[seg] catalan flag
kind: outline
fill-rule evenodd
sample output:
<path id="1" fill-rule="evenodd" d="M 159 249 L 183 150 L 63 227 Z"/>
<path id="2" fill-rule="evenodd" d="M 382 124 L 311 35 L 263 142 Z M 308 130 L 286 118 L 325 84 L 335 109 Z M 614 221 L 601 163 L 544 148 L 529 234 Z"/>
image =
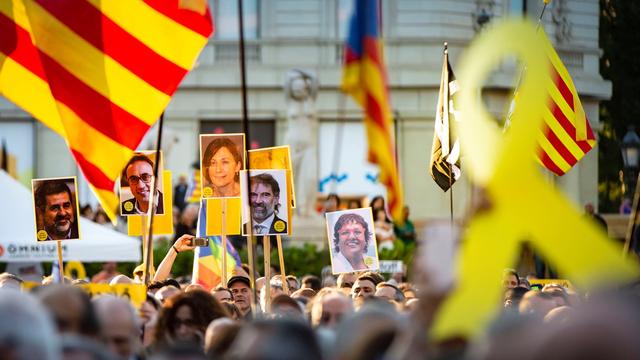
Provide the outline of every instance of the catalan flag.
<path id="1" fill-rule="evenodd" d="M 453 100 L 453 96 L 457 91 L 458 85 L 448 60 L 448 51 L 445 44 L 444 56 L 440 87 L 435 119 L 434 134 L 430 164 L 430 172 L 432 177 L 436 183 L 445 193 L 461 175 L 460 162 L 460 145 L 457 137 L 451 128 L 451 120 L 455 120 L 455 109 Z"/>
<path id="2" fill-rule="evenodd" d="M 548 92 L 548 100 L 544 115 L 544 124 L 539 134 L 537 158 L 543 166 L 558 176 L 564 175 L 587 153 L 595 146 L 596 140 L 579 98 L 575 86 L 569 73 L 544 32 L 540 30 L 539 34 L 543 39 L 546 46 L 546 51 L 549 61 L 549 77 L 545 79 Z M 517 105 L 518 95 L 516 94 L 504 126 L 508 126 L 512 112 Z"/>
<path id="3" fill-rule="evenodd" d="M 115 219 L 118 200 L 114 192 L 115 180 L 149 128 L 153 125 L 169 102 L 179 83 L 193 66 L 198 55 L 214 29 L 205 0 L 152 0 L 118 1 L 84 0 L 2 0 L 0 6 L 0 93 L 32 115 L 64 138 L 84 175 L 111 219 Z"/>
<path id="4" fill-rule="evenodd" d="M 397 163 L 395 153 L 395 143 L 390 105 L 387 89 L 387 80 L 386 71 L 383 59 L 383 51 L 380 30 L 380 12 L 378 0 L 356 0 L 353 15 L 351 19 L 349 32 L 344 49 L 344 64 L 341 89 L 352 97 L 363 108 L 365 125 L 368 138 L 368 160 L 380 167 L 380 180 L 386 186 L 389 209 L 393 218 L 398 222 L 403 223 L 403 193 L 397 169 Z"/>
<path id="5" fill-rule="evenodd" d="M 194 257 L 192 278 L 192 282 L 199 284 L 209 290 L 213 289 L 221 282 L 222 266 L 222 241 L 220 236 L 209 237 L 209 247 L 197 247 L 194 252 Z M 240 267 L 242 263 L 238 254 L 232 244 L 228 240 L 227 245 L 227 278 L 230 278 L 235 272 L 235 268 Z M 206 200 L 201 200 L 197 231 L 199 237 L 206 237 Z"/>

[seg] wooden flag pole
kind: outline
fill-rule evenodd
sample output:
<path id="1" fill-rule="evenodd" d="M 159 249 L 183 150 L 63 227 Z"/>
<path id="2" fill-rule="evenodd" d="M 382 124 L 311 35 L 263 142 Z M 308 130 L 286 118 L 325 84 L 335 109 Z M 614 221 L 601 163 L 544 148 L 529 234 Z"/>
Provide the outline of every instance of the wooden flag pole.
<path id="1" fill-rule="evenodd" d="M 164 118 L 164 112 L 160 115 L 158 127 L 158 133 L 156 145 L 156 152 L 154 168 L 154 176 L 151 182 L 151 195 L 147 213 L 148 219 L 148 234 L 145 242 L 146 246 L 146 255 L 144 259 L 145 266 L 144 279 L 144 284 L 148 286 L 150 279 L 150 270 L 152 266 L 153 256 L 152 258 L 153 250 L 153 222 L 156 209 L 155 208 L 157 192 L 158 177 L 164 175 L 159 173 L 159 166 L 161 161 L 160 154 L 162 134 Z M 146 233 L 147 231 L 142 232 Z"/>
<path id="2" fill-rule="evenodd" d="M 282 240 L 280 235 L 276 235 L 277 243 L 277 247 L 280 266 L 281 279 L 283 284 L 283 289 L 286 294 L 290 295 L 288 284 L 286 277 L 286 276 L 283 251 L 282 244 Z"/>
<path id="3" fill-rule="evenodd" d="M 246 69 L 244 35 L 243 8 L 243 0 L 237 0 L 238 20 L 239 44 L 241 89 L 242 117 L 242 130 L 246 137 L 247 143 L 251 144 L 248 114 L 246 79 Z M 250 220 L 248 223 L 248 232 L 247 243 L 250 272 L 250 282 L 253 296 L 251 305 L 253 314 L 257 314 L 257 290 L 255 284 L 255 272 L 254 268 L 255 262 L 255 244 L 252 233 L 252 212 L 250 206 L 249 216 Z M 249 169 L 249 160 L 250 152 L 245 157 L 245 169 Z M 247 180 L 247 194 L 250 194 L 250 184 Z"/>
<path id="4" fill-rule="evenodd" d="M 226 222 L 227 202 L 226 198 L 222 198 L 222 269 L 221 280 L 222 284 L 226 287 L 227 281 L 227 243 L 226 226 Z"/>
<path id="5" fill-rule="evenodd" d="M 270 255 L 271 251 L 270 246 L 270 235 L 264 235 L 263 238 L 264 266 L 265 282 L 265 286 L 263 290 L 261 290 L 265 292 L 265 309 L 262 310 L 265 312 L 270 312 L 271 298 L 271 291 L 270 293 L 271 285 L 271 270 Z"/>
<path id="6" fill-rule="evenodd" d="M 57 251 L 59 267 L 60 281 L 60 282 L 64 284 L 65 283 L 64 268 L 63 262 L 62 245 L 62 241 L 58 240 L 56 241 L 57 245 Z"/>

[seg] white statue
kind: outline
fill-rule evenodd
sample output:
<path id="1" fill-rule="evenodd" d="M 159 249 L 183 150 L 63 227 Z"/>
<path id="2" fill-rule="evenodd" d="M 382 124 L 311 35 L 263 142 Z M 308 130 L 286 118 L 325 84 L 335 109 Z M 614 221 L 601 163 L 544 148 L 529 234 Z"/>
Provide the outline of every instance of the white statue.
<path id="1" fill-rule="evenodd" d="M 318 179 L 317 171 L 318 167 L 318 146 L 317 142 L 318 132 L 318 124 L 315 105 L 319 84 L 316 76 L 309 71 L 294 69 L 286 72 L 284 88 L 287 104 L 288 131 L 286 139 L 291 148 L 291 152 L 296 196 L 296 212 L 299 216 L 308 218 L 315 215 L 315 202 L 317 193 Z"/>

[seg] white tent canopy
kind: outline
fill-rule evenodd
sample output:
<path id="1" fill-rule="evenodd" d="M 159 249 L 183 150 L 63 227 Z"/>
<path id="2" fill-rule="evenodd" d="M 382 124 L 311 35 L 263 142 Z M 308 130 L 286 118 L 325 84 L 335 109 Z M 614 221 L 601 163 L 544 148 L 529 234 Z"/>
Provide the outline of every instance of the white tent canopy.
<path id="1" fill-rule="evenodd" d="M 0 171 L 0 196 L 3 204 L 0 208 L 0 219 L 4 220 L 0 228 L 0 262 L 51 261 L 57 260 L 57 244 L 53 241 L 47 241 L 37 242 L 35 235 L 35 222 L 32 196 L 31 191 L 12 178 L 5 171 Z M 86 219 L 80 217 L 80 234 L 81 240 L 68 240 L 62 241 L 64 261 L 100 262 L 105 261 L 116 261 L 137 262 L 141 261 L 140 239 L 130 237 Z"/>

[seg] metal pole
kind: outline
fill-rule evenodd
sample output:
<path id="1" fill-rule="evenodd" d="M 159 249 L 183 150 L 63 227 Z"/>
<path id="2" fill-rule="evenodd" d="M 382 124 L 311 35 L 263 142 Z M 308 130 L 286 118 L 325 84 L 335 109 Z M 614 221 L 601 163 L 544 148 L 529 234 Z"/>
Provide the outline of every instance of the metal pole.
<path id="1" fill-rule="evenodd" d="M 158 131 L 154 169 L 154 177 L 152 180 L 152 194 L 148 210 L 148 233 L 146 241 L 146 254 L 144 261 L 145 265 L 144 282 L 145 286 L 149 284 L 151 263 L 153 260 L 153 221 L 155 213 L 155 207 L 157 192 L 158 177 L 163 175 L 159 173 L 159 165 L 161 161 L 160 155 L 162 134 L 164 118 L 164 110 L 159 118 Z"/>
<path id="2" fill-rule="evenodd" d="M 237 0 L 238 8 L 239 44 L 241 87 L 242 109 L 242 130 L 245 135 L 247 144 L 251 144 L 248 113 L 246 79 L 246 70 L 244 34 L 243 9 L 242 0 Z M 250 219 L 247 239 L 250 273 L 250 282 L 253 295 L 253 299 L 251 305 L 254 316 L 257 314 L 257 290 L 255 284 L 255 273 L 254 269 L 255 263 L 255 250 L 252 232 L 252 212 L 250 206 Z M 249 158 L 250 154 L 248 151 L 245 160 L 245 169 L 249 169 Z M 247 194 L 250 194 L 250 186 L 249 181 L 246 182 L 247 190 Z"/>

